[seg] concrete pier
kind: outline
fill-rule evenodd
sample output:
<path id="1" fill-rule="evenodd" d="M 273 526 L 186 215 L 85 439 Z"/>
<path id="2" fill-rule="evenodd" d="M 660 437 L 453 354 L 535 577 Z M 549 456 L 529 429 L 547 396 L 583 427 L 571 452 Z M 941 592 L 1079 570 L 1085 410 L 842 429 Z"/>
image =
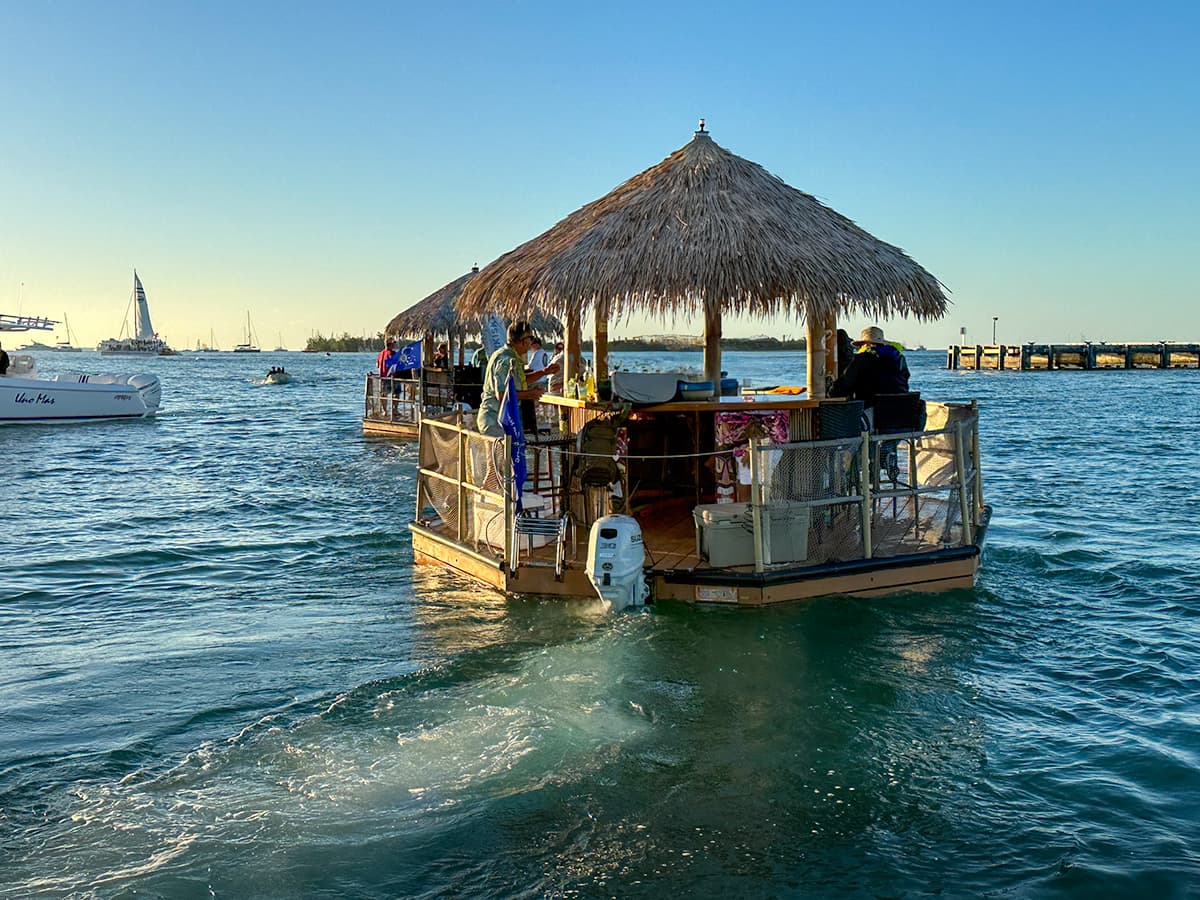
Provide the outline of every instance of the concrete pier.
<path id="1" fill-rule="evenodd" d="M 1043 344 L 1031 342 L 1026 344 L 950 345 L 947 355 L 947 369 L 1035 371 L 1058 369 L 1087 370 L 1149 368 L 1159 369 L 1176 368 L 1200 368 L 1200 343 L 1168 342 L 1131 342 L 1123 343 L 1095 342 Z"/>

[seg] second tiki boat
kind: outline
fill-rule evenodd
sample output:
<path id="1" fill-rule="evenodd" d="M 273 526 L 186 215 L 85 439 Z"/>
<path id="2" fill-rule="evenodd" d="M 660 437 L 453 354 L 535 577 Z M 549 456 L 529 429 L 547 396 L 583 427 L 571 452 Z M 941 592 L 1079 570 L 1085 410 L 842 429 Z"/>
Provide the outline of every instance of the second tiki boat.
<path id="1" fill-rule="evenodd" d="M 421 420 L 428 415 L 443 415 L 453 411 L 457 403 L 478 406 L 483 370 L 466 359 L 465 349 L 468 336 L 480 334 L 484 327 L 484 316 L 459 314 L 454 305 L 467 284 L 480 270 L 474 265 L 471 270 L 396 315 L 385 327 L 385 336 L 395 339 L 417 338 L 420 342 L 420 362 L 434 359 L 434 343 L 444 337 L 448 350 L 448 363 L 445 369 L 423 364 L 392 376 L 375 371 L 366 375 L 362 424 L 364 434 L 410 440 L 417 440 Z M 533 317 L 534 326 L 544 335 L 561 334 L 562 326 L 558 319 L 538 313 Z M 503 322 L 497 330 L 503 335 Z"/>
<path id="2" fill-rule="evenodd" d="M 656 598 L 753 606 L 829 594 L 866 595 L 972 587 L 990 514 L 981 491 L 977 404 L 925 401 L 915 394 L 880 396 L 868 423 L 861 402 L 826 397 L 826 370 L 835 371 L 838 315 L 941 317 L 948 304 L 938 281 L 897 247 L 884 243 L 836 212 L 713 142 L 702 122 L 691 143 L 487 266 L 466 284 L 456 306 L 462 315 L 497 312 L 518 318 L 536 307 L 564 317 L 567 385 L 579 384 L 582 320 L 594 322 L 594 393 L 543 396 L 541 402 L 559 413 L 559 430 L 549 435 L 482 436 L 468 410 L 427 416 L 420 422 L 417 504 L 411 530 L 415 560 L 448 568 L 507 593 L 602 597 L 618 608 Z M 806 394 L 789 397 L 724 392 L 720 343 L 722 314 L 793 315 L 807 322 Z M 705 315 L 704 375 L 699 385 L 668 371 L 653 378 L 608 372 L 607 335 L 611 315 L 696 313 Z"/>

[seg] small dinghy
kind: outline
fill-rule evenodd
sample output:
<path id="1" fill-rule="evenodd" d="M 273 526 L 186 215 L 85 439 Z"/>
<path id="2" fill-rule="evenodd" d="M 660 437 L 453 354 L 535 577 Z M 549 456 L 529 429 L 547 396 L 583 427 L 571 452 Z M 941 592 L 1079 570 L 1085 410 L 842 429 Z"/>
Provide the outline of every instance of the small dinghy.
<path id="1" fill-rule="evenodd" d="M 161 385 L 158 377 L 150 374 L 61 374 L 52 378 L 37 377 L 30 357 L 13 357 L 8 376 L 0 376 L 0 425 L 25 423 L 36 424 L 142 418 L 156 414 L 161 402 Z"/>
<path id="2" fill-rule="evenodd" d="M 283 367 L 273 367 L 268 373 L 265 378 L 265 383 L 270 384 L 285 384 L 290 383 L 293 379 L 292 375 L 286 372 Z"/>

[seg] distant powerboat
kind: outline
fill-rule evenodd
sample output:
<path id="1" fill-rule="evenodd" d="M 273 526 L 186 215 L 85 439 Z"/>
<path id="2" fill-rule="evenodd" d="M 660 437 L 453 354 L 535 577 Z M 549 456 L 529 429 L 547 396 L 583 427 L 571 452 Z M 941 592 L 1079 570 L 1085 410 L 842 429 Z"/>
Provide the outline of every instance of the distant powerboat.
<path id="1" fill-rule="evenodd" d="M 133 294 L 130 302 L 136 305 L 134 334 L 128 337 L 124 336 L 127 322 L 122 324 L 122 336 L 101 341 L 97 347 L 98 351 L 105 356 L 119 355 L 148 357 L 177 355 L 175 351 L 155 333 L 151 322 L 145 292 L 135 269 Z"/>
<path id="2" fill-rule="evenodd" d="M 150 374 L 61 374 L 52 378 L 36 377 L 32 357 L 16 356 L 11 360 L 10 371 L 18 374 L 0 376 L 0 424 L 38 424 L 144 418 L 156 414 L 161 402 L 161 385 L 158 377 Z"/>

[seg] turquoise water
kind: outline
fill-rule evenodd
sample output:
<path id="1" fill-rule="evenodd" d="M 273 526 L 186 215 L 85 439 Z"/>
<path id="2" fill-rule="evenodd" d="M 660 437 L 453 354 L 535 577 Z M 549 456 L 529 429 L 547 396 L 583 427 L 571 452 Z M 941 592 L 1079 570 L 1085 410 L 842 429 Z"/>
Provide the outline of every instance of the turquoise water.
<path id="1" fill-rule="evenodd" d="M 915 386 L 934 399 L 981 399 L 986 496 L 996 509 L 978 590 L 865 601 L 836 598 L 760 611 L 661 605 L 642 613 L 605 616 L 593 604 L 507 600 L 428 567 L 413 569 L 405 524 L 412 514 L 415 449 L 360 436 L 361 390 L 370 355 L 189 356 L 128 364 L 163 376 L 165 407 L 157 421 L 0 429 L 6 476 L 0 486 L 0 889 L 2 897 L 659 897 L 666 891 L 728 897 L 872 896 L 1175 897 L 1200 895 L 1200 577 L 1194 424 L 1200 417 L 1200 372 L 949 373 L 937 352 L 910 355 Z M 729 369 L 761 381 L 803 381 L 802 355 L 730 354 Z M 111 369 L 113 360 L 45 355 L 41 364 Z M 300 378 L 287 386 L 256 383 L 280 360 Z"/>

